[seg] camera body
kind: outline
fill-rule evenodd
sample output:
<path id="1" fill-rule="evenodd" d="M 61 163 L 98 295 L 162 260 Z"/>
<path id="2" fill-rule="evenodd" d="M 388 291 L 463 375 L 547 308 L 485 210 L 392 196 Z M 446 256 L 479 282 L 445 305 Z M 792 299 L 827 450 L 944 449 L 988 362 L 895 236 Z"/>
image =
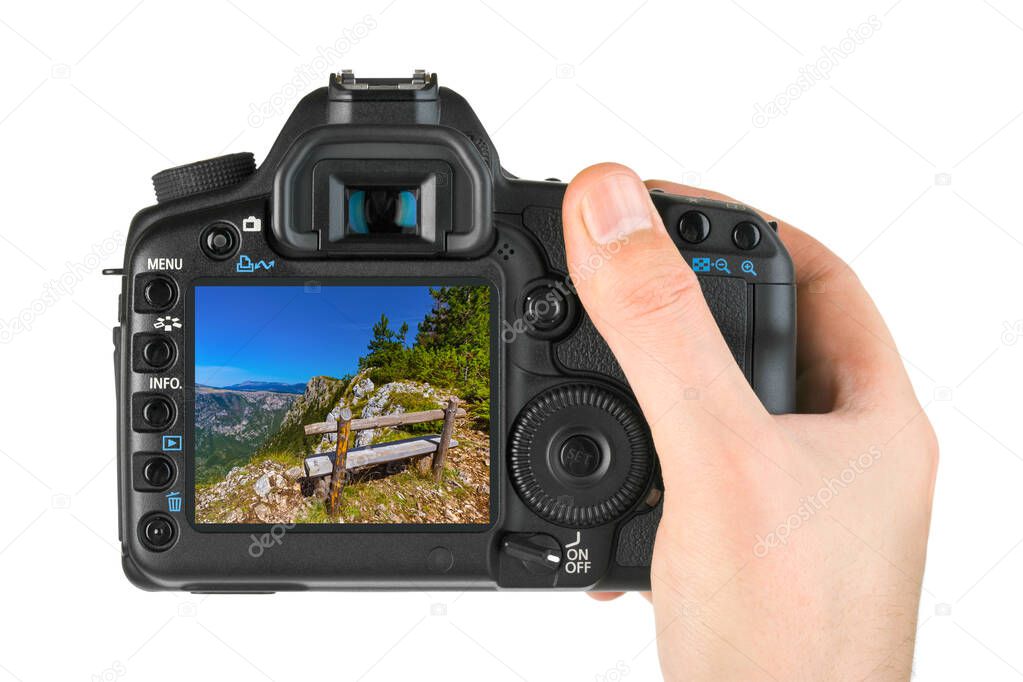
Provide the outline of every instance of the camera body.
<path id="1" fill-rule="evenodd" d="M 141 588 L 243 593 L 314 589 L 649 589 L 653 543 L 662 504 L 662 487 L 650 433 L 619 365 L 582 308 L 569 277 L 561 228 L 562 182 L 521 180 L 504 171 L 489 136 L 464 99 L 420 70 L 410 79 L 357 79 L 346 71 L 301 100 L 258 170 L 250 154 L 235 154 L 164 171 L 153 178 L 159 203 L 138 213 L 131 226 L 124 261 L 118 325 L 114 332 L 118 414 L 119 515 L 124 571 Z M 743 206 L 653 192 L 652 200 L 683 255 L 699 276 L 708 304 L 740 367 L 768 411 L 781 414 L 795 409 L 795 279 L 791 261 L 772 226 Z M 388 326 L 407 311 L 417 335 Z"/>

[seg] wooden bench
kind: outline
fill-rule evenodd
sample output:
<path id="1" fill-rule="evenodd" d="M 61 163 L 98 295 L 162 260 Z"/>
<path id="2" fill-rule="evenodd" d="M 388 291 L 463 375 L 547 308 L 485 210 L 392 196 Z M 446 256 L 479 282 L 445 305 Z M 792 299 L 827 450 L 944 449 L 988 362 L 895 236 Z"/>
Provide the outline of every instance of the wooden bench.
<path id="1" fill-rule="evenodd" d="M 334 516 L 339 508 L 339 503 L 348 471 L 364 467 L 432 454 L 431 468 L 435 481 L 441 482 L 447 450 L 459 444 L 452 437 L 455 419 L 466 416 L 466 411 L 458 406 L 458 398 L 450 398 L 446 408 L 360 419 L 353 419 L 349 408 L 342 408 L 336 422 L 322 422 L 304 425 L 305 436 L 336 434 L 336 451 L 318 453 L 305 458 L 304 467 L 307 480 L 330 476 L 330 492 L 327 502 L 327 512 Z M 441 434 L 418 437 L 366 446 L 349 450 L 348 442 L 351 432 L 369 429 L 399 426 L 443 420 Z"/>
<path id="2" fill-rule="evenodd" d="M 388 442 L 349 450 L 345 464 L 347 472 L 361 468 L 436 453 L 440 444 L 440 435 L 426 436 Z M 308 479 L 331 475 L 336 457 L 335 452 L 321 452 L 305 458 L 305 474 Z M 456 447 L 459 441 L 449 438 L 448 447 Z"/>

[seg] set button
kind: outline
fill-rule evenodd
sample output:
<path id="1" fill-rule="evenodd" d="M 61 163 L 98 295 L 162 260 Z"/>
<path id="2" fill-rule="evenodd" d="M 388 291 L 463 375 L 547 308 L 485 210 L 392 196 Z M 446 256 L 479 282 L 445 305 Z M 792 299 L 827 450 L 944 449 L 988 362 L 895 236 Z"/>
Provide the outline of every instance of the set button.
<path id="1" fill-rule="evenodd" d="M 597 472 L 602 462 L 602 455 L 600 447 L 592 438 L 584 435 L 574 435 L 567 439 L 560 447 L 559 458 L 560 464 L 564 471 L 573 477 L 585 478 Z"/>

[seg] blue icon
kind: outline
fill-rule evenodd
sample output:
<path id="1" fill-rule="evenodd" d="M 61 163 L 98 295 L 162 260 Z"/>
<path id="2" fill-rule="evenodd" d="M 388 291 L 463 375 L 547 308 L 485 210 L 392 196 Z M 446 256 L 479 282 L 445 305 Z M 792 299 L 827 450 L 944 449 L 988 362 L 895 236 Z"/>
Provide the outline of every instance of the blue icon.
<path id="1" fill-rule="evenodd" d="M 162 451 L 182 451 L 182 437 L 178 435 L 164 435 L 162 438 Z"/>
<path id="2" fill-rule="evenodd" d="M 710 258 L 704 257 L 694 257 L 692 260 L 692 270 L 695 272 L 709 272 L 711 269 L 711 262 Z"/>
<path id="3" fill-rule="evenodd" d="M 241 254 L 236 265 L 236 272 L 243 273 L 250 273 L 260 269 L 269 270 L 275 268 L 275 260 L 266 261 L 262 260 L 255 262 L 247 255 Z"/>
<path id="4" fill-rule="evenodd" d="M 757 276 L 754 265 L 752 261 L 747 259 L 742 262 L 741 267 L 742 272 L 754 275 L 752 276 Z"/>
<path id="5" fill-rule="evenodd" d="M 719 258 L 715 261 L 714 266 L 716 270 L 724 272 L 731 275 L 727 260 L 724 258 Z"/>
<path id="6" fill-rule="evenodd" d="M 182 499 L 179 492 L 175 491 L 176 492 L 171 492 L 166 495 L 168 510 L 170 512 L 180 512 L 182 507 Z"/>

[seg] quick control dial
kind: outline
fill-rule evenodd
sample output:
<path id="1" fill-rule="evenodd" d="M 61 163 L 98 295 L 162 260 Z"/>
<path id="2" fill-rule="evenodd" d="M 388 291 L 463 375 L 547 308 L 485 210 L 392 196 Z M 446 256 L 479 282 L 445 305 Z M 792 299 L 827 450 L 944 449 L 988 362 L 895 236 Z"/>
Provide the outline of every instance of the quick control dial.
<path id="1" fill-rule="evenodd" d="M 542 393 L 525 406 L 513 426 L 510 451 L 511 476 L 519 495 L 534 512 L 551 522 L 578 528 L 590 527 L 610 522 L 624 514 L 638 502 L 648 487 L 654 466 L 652 442 L 646 425 L 634 407 L 623 396 L 596 385 L 579 383 L 560 386 Z"/>

